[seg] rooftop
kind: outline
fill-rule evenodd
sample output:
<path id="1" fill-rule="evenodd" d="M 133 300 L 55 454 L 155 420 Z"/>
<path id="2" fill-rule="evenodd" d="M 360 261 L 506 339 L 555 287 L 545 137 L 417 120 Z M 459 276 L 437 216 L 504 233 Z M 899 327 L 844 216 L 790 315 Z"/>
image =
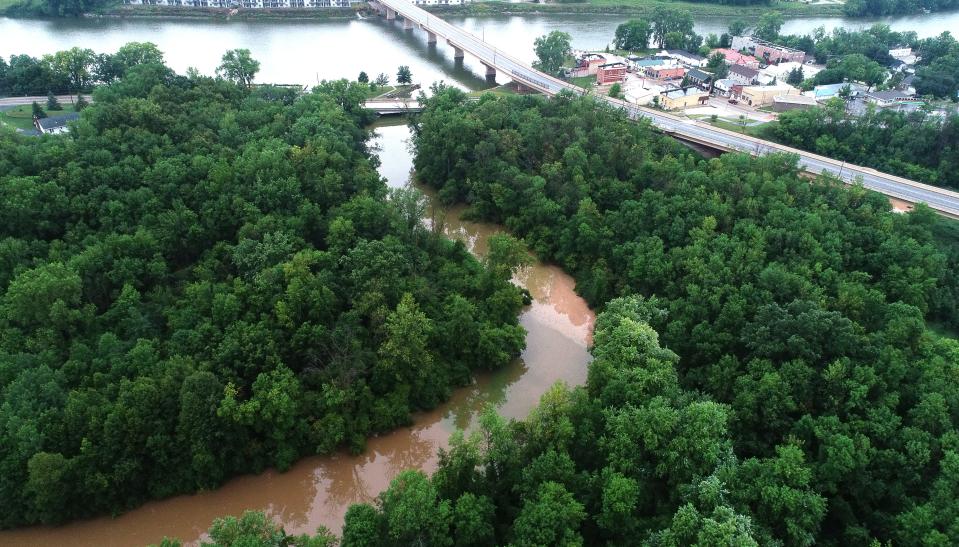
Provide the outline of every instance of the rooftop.
<path id="1" fill-rule="evenodd" d="M 72 113 L 61 116 L 44 118 L 38 119 L 38 124 L 42 130 L 48 131 L 54 129 L 64 127 L 66 126 L 68 122 L 79 119 L 79 113 Z"/>
<path id="2" fill-rule="evenodd" d="M 758 77 L 760 71 L 741 65 L 733 65 L 729 67 L 729 72 L 737 74 L 745 78 L 752 79 Z"/>

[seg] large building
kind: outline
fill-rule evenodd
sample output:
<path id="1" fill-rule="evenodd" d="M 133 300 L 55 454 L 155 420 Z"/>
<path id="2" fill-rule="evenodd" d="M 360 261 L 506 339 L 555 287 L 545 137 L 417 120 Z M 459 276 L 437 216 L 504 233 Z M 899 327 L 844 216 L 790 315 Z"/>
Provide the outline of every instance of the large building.
<path id="1" fill-rule="evenodd" d="M 778 84 L 767 86 L 745 86 L 740 89 L 738 85 L 734 87 L 733 97 L 744 103 L 754 107 L 759 107 L 773 104 L 775 97 L 780 96 L 798 94 L 798 89 L 786 84 Z"/>
<path id="2" fill-rule="evenodd" d="M 599 66 L 596 73 L 597 79 L 597 85 L 605 85 L 619 82 L 624 79 L 626 71 L 626 64 L 622 62 L 615 62 L 611 63 L 607 63 Z"/>
<path id="3" fill-rule="evenodd" d="M 709 98 L 709 94 L 705 91 L 697 87 L 687 87 L 685 88 L 661 92 L 660 103 L 662 107 L 668 110 L 677 110 L 699 105 L 706 104 Z"/>
<path id="4" fill-rule="evenodd" d="M 781 62 L 791 62 L 804 63 L 806 53 L 803 51 L 776 44 L 750 36 L 733 36 L 731 44 L 731 49 L 737 51 L 746 51 L 766 64 L 777 64 Z"/>

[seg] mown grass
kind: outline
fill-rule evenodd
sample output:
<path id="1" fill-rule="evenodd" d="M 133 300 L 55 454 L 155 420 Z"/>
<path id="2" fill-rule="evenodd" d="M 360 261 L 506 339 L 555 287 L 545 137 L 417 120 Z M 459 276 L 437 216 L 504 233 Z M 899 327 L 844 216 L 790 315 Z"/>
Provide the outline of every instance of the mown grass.
<path id="1" fill-rule="evenodd" d="M 34 129 L 32 110 L 32 105 L 21 105 L 11 109 L 0 111 L 0 123 L 20 129 Z M 73 105 L 60 103 L 64 109 L 57 111 L 47 111 L 48 117 L 56 117 L 71 113 L 75 111 Z"/>

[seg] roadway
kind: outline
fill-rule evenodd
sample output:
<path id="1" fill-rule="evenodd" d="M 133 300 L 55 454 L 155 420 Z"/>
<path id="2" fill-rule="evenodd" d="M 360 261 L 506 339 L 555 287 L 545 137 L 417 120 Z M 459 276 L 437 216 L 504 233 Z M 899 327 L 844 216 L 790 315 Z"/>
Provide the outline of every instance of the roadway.
<path id="1" fill-rule="evenodd" d="M 865 187 L 895 198 L 912 203 L 924 202 L 935 210 L 948 216 L 959 217 L 959 193 L 939 188 L 778 144 L 714 127 L 710 125 L 604 96 L 593 97 L 623 110 L 633 119 L 646 118 L 657 128 L 678 138 L 727 151 L 739 151 L 754 154 L 784 152 L 799 155 L 799 165 L 808 172 L 815 174 L 826 172 L 848 182 L 860 180 Z M 552 96 L 565 90 L 578 95 L 589 94 L 585 89 L 538 71 L 476 36 L 404 0 L 376 0 L 383 7 L 392 10 L 416 26 L 429 31 L 444 39 L 451 45 L 475 56 L 484 64 L 517 82 Z"/>

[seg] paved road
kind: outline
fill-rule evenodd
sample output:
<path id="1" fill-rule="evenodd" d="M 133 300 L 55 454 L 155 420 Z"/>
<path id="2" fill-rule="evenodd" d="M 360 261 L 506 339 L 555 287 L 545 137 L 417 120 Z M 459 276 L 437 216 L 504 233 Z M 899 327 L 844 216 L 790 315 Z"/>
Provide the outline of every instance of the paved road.
<path id="1" fill-rule="evenodd" d="M 732 151 L 737 150 L 754 154 L 763 154 L 771 152 L 786 152 L 799 155 L 801 166 L 810 173 L 828 172 L 850 182 L 861 178 L 864 186 L 889 196 L 913 203 L 924 202 L 937 211 L 959 218 L 959 193 L 950 191 L 806 152 L 718 128 L 702 123 L 603 96 L 595 97 L 627 112 L 631 118 L 647 118 L 658 128 L 681 138 Z M 576 94 L 587 94 L 586 90 L 540 72 L 474 35 L 449 23 L 404 0 L 377 0 L 380 4 L 415 24 L 436 34 L 451 44 L 479 58 L 484 64 L 494 67 L 497 71 L 513 80 L 551 95 L 567 90 Z"/>
<path id="2" fill-rule="evenodd" d="M 0 98 L 0 106 L 15 106 L 29 104 L 36 102 L 45 107 L 47 99 L 47 96 L 34 96 L 10 97 Z M 75 101 L 77 95 L 57 95 L 57 100 L 62 104 L 69 104 Z M 84 98 L 89 102 L 93 101 L 91 95 L 84 95 Z"/>

